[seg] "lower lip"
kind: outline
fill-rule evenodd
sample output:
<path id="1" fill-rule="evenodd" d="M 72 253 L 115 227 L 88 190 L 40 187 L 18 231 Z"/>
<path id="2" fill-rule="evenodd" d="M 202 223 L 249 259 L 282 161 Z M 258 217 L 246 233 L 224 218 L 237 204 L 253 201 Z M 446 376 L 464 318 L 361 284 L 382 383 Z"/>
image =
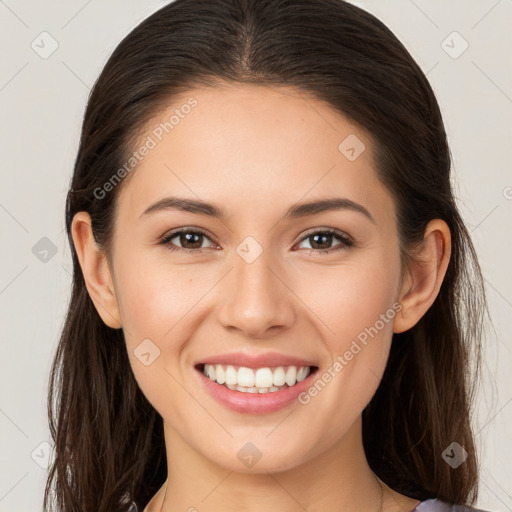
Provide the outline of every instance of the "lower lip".
<path id="1" fill-rule="evenodd" d="M 297 400 L 298 395 L 307 390 L 311 384 L 313 376 L 318 372 L 318 367 L 313 371 L 302 381 L 290 387 L 275 392 L 257 393 L 242 392 L 230 389 L 213 381 L 202 373 L 202 371 L 194 368 L 209 394 L 219 402 L 228 408 L 237 412 L 252 414 L 268 414 L 279 410 L 289 405 Z"/>

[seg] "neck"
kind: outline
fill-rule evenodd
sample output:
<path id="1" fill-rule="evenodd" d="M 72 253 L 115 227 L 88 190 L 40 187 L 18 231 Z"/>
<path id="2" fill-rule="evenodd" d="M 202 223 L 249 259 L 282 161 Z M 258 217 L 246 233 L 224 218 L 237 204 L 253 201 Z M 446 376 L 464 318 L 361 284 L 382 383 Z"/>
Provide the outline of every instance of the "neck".
<path id="1" fill-rule="evenodd" d="M 219 466 L 203 456 L 186 443 L 180 435 L 164 421 L 164 427 L 169 477 L 160 491 L 161 497 L 155 504 L 159 505 L 154 511 L 171 512 L 189 510 L 235 512 L 242 510 L 249 512 L 264 510 L 271 512 L 295 512 L 299 510 L 322 510 L 327 512 L 358 511 L 379 512 L 384 497 L 383 488 L 367 464 L 362 442 L 360 418 L 336 445 L 327 448 L 320 454 L 295 467 L 282 471 L 256 471 L 257 463 L 250 472 L 238 472 Z M 148 506 L 147 512 L 154 512 Z"/>

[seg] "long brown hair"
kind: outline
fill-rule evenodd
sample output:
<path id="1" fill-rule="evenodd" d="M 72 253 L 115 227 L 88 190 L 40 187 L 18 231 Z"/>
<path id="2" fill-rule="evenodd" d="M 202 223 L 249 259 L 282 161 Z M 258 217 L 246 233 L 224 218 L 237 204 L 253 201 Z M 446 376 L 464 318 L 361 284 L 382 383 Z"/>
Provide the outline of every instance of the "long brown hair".
<path id="1" fill-rule="evenodd" d="M 48 403 L 50 430 L 56 448 L 45 491 L 44 506 L 46 511 L 54 484 L 53 501 L 60 511 L 107 512 L 129 509 L 122 498 L 129 496 L 142 509 L 167 478 L 162 419 L 140 391 L 131 369 L 122 330 L 110 329 L 101 320 L 87 292 L 71 236 L 71 222 L 77 211 L 89 212 L 96 241 L 109 254 L 116 198 L 123 183 L 104 194 L 97 193 L 132 154 L 137 136 L 144 125 L 178 94 L 192 87 L 213 86 L 222 82 L 294 87 L 323 101 L 372 134 L 377 174 L 390 191 L 397 206 L 400 243 L 405 253 L 422 240 L 426 224 L 435 217 L 445 220 L 452 233 L 452 254 L 445 278 L 435 302 L 417 324 L 406 332 L 394 335 L 388 365 L 378 390 L 363 414 L 363 441 L 368 460 L 375 473 L 392 489 L 417 499 L 437 498 L 453 503 L 474 504 L 477 493 L 477 461 L 470 421 L 474 377 L 479 365 L 480 340 L 486 305 L 483 280 L 471 239 L 456 206 L 451 183 L 451 159 L 439 106 L 424 73 L 392 32 L 371 14 L 341 0 L 175 0 L 146 19 L 120 43 L 107 62 L 90 95 L 83 122 L 81 138 L 66 204 L 66 226 L 73 259 L 73 284 L 68 313 L 51 370 Z M 469 458 L 455 470 L 442 459 L 443 452 L 454 440 L 466 449 Z"/>

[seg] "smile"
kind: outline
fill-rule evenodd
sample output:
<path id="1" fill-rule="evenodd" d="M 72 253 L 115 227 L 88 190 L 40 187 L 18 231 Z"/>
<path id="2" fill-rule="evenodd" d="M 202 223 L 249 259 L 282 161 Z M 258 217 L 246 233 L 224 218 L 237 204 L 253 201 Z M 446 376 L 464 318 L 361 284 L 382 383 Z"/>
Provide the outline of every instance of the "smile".
<path id="1" fill-rule="evenodd" d="M 195 368 L 195 373 L 200 380 L 204 390 L 219 403 L 235 412 L 253 414 L 268 414 L 279 410 L 294 403 L 299 404 L 297 397 L 311 385 L 314 376 L 319 371 L 317 366 L 287 366 L 252 368 L 240 366 L 217 364 L 197 364 Z"/>
<path id="2" fill-rule="evenodd" d="M 232 390 L 236 390 L 240 392 L 259 393 L 275 392 L 293 386 L 297 383 L 302 381 L 311 373 L 311 367 L 307 366 L 298 367 L 292 366 L 265 367 L 254 369 L 241 366 L 214 364 L 205 364 L 203 372 L 209 379 Z"/>

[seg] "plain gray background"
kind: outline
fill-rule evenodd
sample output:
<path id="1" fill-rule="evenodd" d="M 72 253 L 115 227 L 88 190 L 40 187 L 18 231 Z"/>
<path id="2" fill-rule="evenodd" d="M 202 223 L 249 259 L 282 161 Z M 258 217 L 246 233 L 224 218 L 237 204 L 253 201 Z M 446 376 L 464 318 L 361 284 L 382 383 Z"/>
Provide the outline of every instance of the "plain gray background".
<path id="1" fill-rule="evenodd" d="M 90 89 L 115 46 L 141 20 L 168 2 L 164 1 L 102 0 L 35 1 L 0 0 L 0 33 L 2 63 L 0 67 L 1 155 L 0 221 L 2 240 L 0 279 L 1 351 L 0 394 L 0 512 L 27 512 L 40 510 L 51 450 L 46 407 L 48 375 L 69 298 L 71 261 L 64 228 L 64 201 L 76 153 L 82 117 Z M 484 378 L 474 419 L 482 465 L 479 507 L 495 511 L 512 511 L 512 428 L 512 351 L 510 318 L 512 314 L 511 240 L 512 214 L 511 130 L 512 120 L 512 73 L 510 61 L 512 14 L 512 0 L 383 0 L 353 2 L 371 12 L 387 24 L 410 51 L 429 78 L 442 109 L 454 160 L 455 185 L 459 206 L 473 236 L 487 284 L 490 310 L 495 330 L 489 329 L 485 342 Z"/>

